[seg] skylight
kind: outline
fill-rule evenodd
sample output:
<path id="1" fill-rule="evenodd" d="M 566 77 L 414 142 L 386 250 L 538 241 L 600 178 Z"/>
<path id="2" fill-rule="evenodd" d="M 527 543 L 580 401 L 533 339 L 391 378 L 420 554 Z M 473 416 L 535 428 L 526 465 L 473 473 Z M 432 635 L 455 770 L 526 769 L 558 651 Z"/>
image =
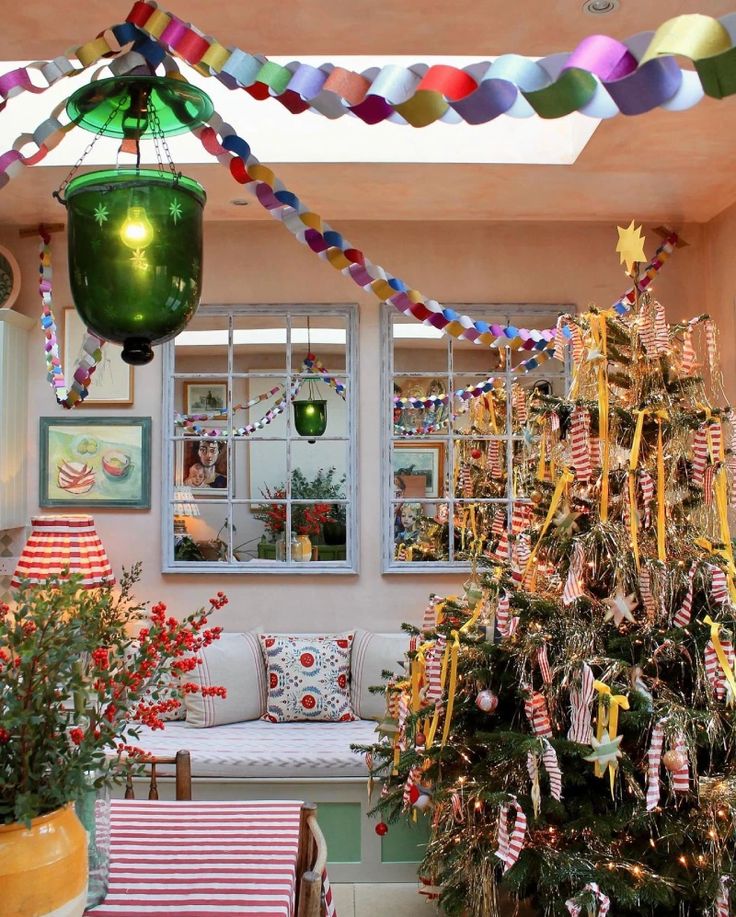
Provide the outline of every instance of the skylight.
<path id="1" fill-rule="evenodd" d="M 574 164 L 600 122 L 577 113 L 558 119 L 500 117 L 484 125 L 438 123 L 419 129 L 387 122 L 371 126 L 348 114 L 334 121 L 308 111 L 295 117 L 276 101 L 256 101 L 244 91 L 230 91 L 213 78 L 206 79 L 181 62 L 186 78 L 210 94 L 216 111 L 252 145 L 253 153 L 264 163 L 480 163 Z M 8 150 L 21 131 L 30 133 L 74 90 L 90 80 L 93 67 L 80 76 L 64 79 L 43 94 L 26 93 L 9 101 L 6 109 L 0 113 L 0 150 Z M 72 166 L 90 141 L 90 133 L 75 129 L 39 165 L 44 166 Z M 172 155 L 178 165 L 215 162 L 192 135 L 169 138 Z M 85 160 L 86 165 L 115 165 L 118 143 L 102 137 Z M 359 56 L 331 56 L 331 63 L 360 72 L 376 65 L 376 58 Z M 424 64 L 443 63 L 462 67 L 478 61 L 470 57 L 423 57 Z M 382 56 L 380 64 L 414 65 L 417 57 Z M 142 162 L 156 164 L 152 143 L 142 143 Z M 0 74 L 26 65 L 29 61 L 0 61 Z M 323 57 L 302 57 L 300 61 L 317 67 L 326 61 Z M 276 62 L 289 64 L 289 58 L 272 58 Z"/>
<path id="2" fill-rule="evenodd" d="M 312 328 L 308 333 L 307 329 L 291 328 L 291 344 L 346 344 L 346 333 L 344 329 L 324 328 Z M 282 328 L 263 328 L 247 330 L 236 329 L 233 333 L 233 345 L 270 345 L 286 343 L 286 330 Z M 207 346 L 228 344 L 228 330 L 190 330 L 181 332 L 175 339 L 175 346 Z"/>

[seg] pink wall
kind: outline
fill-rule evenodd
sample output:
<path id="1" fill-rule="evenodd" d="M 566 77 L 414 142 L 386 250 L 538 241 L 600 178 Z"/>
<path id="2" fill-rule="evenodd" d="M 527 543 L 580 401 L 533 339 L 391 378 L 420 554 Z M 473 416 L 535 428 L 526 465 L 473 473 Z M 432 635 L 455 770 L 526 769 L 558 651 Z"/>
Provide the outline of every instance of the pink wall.
<path id="1" fill-rule="evenodd" d="M 153 499 L 151 512 L 95 511 L 98 527 L 115 569 L 144 560 L 141 597 L 164 600 L 174 612 L 184 612 L 220 588 L 231 597 L 219 620 L 229 630 L 266 623 L 274 629 L 317 630 L 363 625 L 375 630 L 396 630 L 403 620 L 419 621 L 428 592 L 455 592 L 461 576 L 380 575 L 380 469 L 379 388 L 380 344 L 378 303 L 294 241 L 278 224 L 227 223 L 206 225 L 204 302 L 360 302 L 360 386 L 359 437 L 361 572 L 358 576 L 160 575 L 160 451 L 161 360 L 136 371 L 136 403 L 127 413 L 153 416 Z M 627 285 L 615 251 L 616 227 L 597 224 L 439 223 L 356 223 L 339 227 L 354 245 L 428 295 L 445 302 L 531 302 L 609 305 Z M 691 224 L 680 229 L 691 245 L 677 253 L 665 269 L 656 291 L 672 319 L 702 312 L 708 264 L 703 227 Z M 31 335 L 27 443 L 29 483 L 29 514 L 37 511 L 38 416 L 61 413 L 45 380 L 41 331 Z M 25 281 L 18 309 L 36 315 L 37 242 L 3 231 L 0 240 L 19 256 Z M 56 310 L 70 304 L 66 275 L 64 236 L 54 235 Z M 730 293 L 728 309 L 719 307 L 733 332 L 733 299 Z M 729 225 L 713 233 L 724 252 Z M 719 304 L 730 282 L 730 274 L 719 279 Z M 658 239 L 649 230 L 647 252 L 654 252 Z"/>
<path id="2" fill-rule="evenodd" d="M 706 294 L 707 309 L 717 323 L 720 333 L 720 346 L 723 357 L 722 361 L 725 391 L 731 403 L 736 402 L 736 374 L 733 370 L 734 338 L 736 331 L 736 258 L 734 253 L 736 233 L 736 206 L 731 206 L 706 225 Z"/>

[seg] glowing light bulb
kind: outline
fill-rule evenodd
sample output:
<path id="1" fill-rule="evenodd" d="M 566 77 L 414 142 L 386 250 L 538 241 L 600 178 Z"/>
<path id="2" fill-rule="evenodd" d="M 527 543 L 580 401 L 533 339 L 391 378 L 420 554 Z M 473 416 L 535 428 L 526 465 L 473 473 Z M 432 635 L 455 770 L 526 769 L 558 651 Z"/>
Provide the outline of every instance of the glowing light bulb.
<path id="1" fill-rule="evenodd" d="M 143 207 L 134 205 L 128 208 L 127 215 L 120 231 L 120 237 L 123 243 L 132 250 L 143 250 L 152 242 L 154 235 L 154 230 Z"/>

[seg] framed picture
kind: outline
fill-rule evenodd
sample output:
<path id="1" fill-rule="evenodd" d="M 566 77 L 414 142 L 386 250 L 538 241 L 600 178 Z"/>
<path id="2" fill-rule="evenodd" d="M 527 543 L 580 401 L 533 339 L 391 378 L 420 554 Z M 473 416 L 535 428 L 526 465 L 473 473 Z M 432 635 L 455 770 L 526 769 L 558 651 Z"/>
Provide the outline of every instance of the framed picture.
<path id="1" fill-rule="evenodd" d="M 443 495 L 445 442 L 417 442 L 393 443 L 393 471 L 395 486 L 395 496 L 399 499 L 437 498 Z"/>
<path id="2" fill-rule="evenodd" d="M 218 411 L 223 413 L 214 415 L 211 419 L 226 419 L 227 397 L 227 383 L 218 381 L 214 382 L 200 381 L 192 382 L 184 382 L 184 394 L 185 414 L 207 413 Z"/>
<path id="3" fill-rule="evenodd" d="M 208 439 L 192 439 L 177 442 L 175 481 L 177 486 L 190 487 L 193 494 L 226 497 L 228 478 L 228 454 L 227 445 L 224 440 Z"/>
<path id="4" fill-rule="evenodd" d="M 46 507 L 60 507 L 65 506 L 150 508 L 151 476 L 151 417 L 91 417 L 85 420 L 74 418 L 40 417 L 39 505 Z"/>
<path id="5" fill-rule="evenodd" d="M 80 405 L 87 405 L 115 407 L 119 406 L 132 405 L 134 400 L 134 368 L 121 360 L 122 346 L 106 342 L 102 351 L 103 357 L 92 376 L 88 397 Z M 85 326 L 75 308 L 66 308 L 64 312 L 64 341 L 63 352 L 65 378 L 70 379 L 81 354 L 86 334 Z"/>

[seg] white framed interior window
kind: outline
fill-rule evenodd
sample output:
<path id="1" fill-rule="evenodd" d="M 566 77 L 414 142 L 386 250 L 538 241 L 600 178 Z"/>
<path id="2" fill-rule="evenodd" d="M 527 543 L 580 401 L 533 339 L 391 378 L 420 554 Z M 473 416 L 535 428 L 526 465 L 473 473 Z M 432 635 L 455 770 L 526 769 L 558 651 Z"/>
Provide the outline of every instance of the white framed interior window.
<path id="1" fill-rule="evenodd" d="M 523 451 L 533 449 L 524 420 L 532 388 L 563 395 L 569 384 L 569 365 L 550 359 L 529 372 L 517 372 L 519 364 L 533 355 L 530 351 L 488 348 L 451 337 L 398 312 L 385 303 L 382 319 L 383 386 L 382 458 L 383 476 L 382 564 L 384 573 L 453 572 L 471 568 L 473 555 L 492 550 L 493 532 L 511 528 L 514 506 L 530 502 L 534 476 L 524 472 Z M 554 328 L 559 313 L 575 311 L 571 305 L 460 305 L 450 308 L 486 322 L 531 329 Z"/>
<path id="2" fill-rule="evenodd" d="M 164 510 L 162 514 L 163 572 L 301 573 L 357 573 L 356 372 L 357 307 L 350 305 L 202 305 L 184 332 L 163 347 L 163 453 Z"/>

